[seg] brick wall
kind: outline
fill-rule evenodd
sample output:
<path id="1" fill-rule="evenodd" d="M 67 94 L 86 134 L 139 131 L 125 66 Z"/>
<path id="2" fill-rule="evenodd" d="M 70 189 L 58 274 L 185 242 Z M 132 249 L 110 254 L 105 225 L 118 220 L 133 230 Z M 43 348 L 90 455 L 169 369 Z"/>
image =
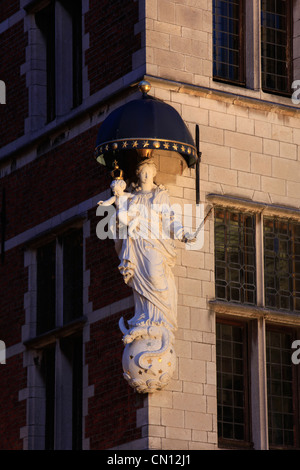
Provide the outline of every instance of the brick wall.
<path id="1" fill-rule="evenodd" d="M 105 168 L 99 165 L 94 159 L 93 154 L 98 127 L 97 126 L 58 146 L 54 146 L 48 152 L 2 179 L 2 184 L 6 189 L 7 216 L 8 220 L 6 237 L 8 239 L 84 201 L 101 192 L 103 186 L 109 187 L 110 182 Z"/>
<path id="2" fill-rule="evenodd" d="M 4 21 L 19 10 L 20 0 L 2 0 L 0 4 L 0 22 Z"/>
<path id="3" fill-rule="evenodd" d="M 26 369 L 23 368 L 23 354 L 19 354 L 7 359 L 5 365 L 0 365 L 1 402 L 0 437 L 0 450 L 22 450 L 23 444 L 20 438 L 20 428 L 26 424 L 26 401 L 19 401 L 19 390 L 23 389 L 26 385 L 27 376 Z"/>
<path id="4" fill-rule="evenodd" d="M 121 0 L 113 2 L 113 7 L 109 0 L 102 1 L 100 5 L 97 0 L 91 0 L 89 10 L 85 17 L 85 28 L 88 33 L 89 31 L 90 45 L 89 49 L 86 53 L 86 64 L 88 68 L 88 75 L 90 82 L 90 93 L 93 94 L 132 70 L 132 54 L 141 48 L 141 37 L 140 32 L 135 36 L 134 25 L 138 22 L 139 12 L 139 2 L 131 0 Z"/>
<path id="5" fill-rule="evenodd" d="M 7 348 L 21 342 L 21 332 L 22 326 L 25 322 L 24 309 L 24 295 L 28 288 L 28 280 L 27 269 L 24 268 L 24 253 L 21 247 L 16 248 L 8 251 L 5 255 L 5 263 L 0 265 L 0 283 L 1 287 L 0 306 L 0 339 L 5 342 Z"/>
<path id="6" fill-rule="evenodd" d="M 137 411 L 143 407 L 144 396 L 135 393 L 127 384 L 122 375 L 122 354 L 123 350 L 122 337 L 118 324 L 120 314 L 112 316 L 104 320 L 93 323 L 90 327 L 90 340 L 86 346 L 86 361 L 89 366 L 89 383 L 94 385 L 94 396 L 89 399 L 88 414 L 85 421 L 86 437 L 90 439 L 90 450 L 97 450 L 108 449 L 141 438 L 141 429 L 137 425 Z M 126 320 L 133 316 L 133 310 L 121 312 Z"/>
<path id="7" fill-rule="evenodd" d="M 24 121 L 28 114 L 28 92 L 26 86 L 26 81 L 24 76 L 20 76 L 20 67 L 25 61 L 25 49 L 27 45 L 27 35 L 24 31 L 23 21 L 20 21 L 4 32 L 0 36 L 0 80 L 4 81 L 6 85 L 6 105 L 0 105 L 0 119 L 1 123 L 5 122 L 5 126 L 1 125 L 0 130 L 0 147 L 6 145 L 24 134 Z"/>

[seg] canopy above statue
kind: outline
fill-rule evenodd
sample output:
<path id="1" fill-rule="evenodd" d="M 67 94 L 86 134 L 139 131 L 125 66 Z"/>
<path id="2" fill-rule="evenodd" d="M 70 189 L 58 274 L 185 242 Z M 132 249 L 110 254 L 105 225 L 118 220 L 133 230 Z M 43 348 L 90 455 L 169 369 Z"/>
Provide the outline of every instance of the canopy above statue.
<path id="1" fill-rule="evenodd" d="M 140 90 L 143 93 L 141 99 L 135 99 L 123 105 L 111 112 L 101 125 L 99 129 L 96 143 L 95 156 L 99 162 L 111 167 L 115 159 L 119 159 L 122 154 L 122 160 L 126 160 L 126 156 L 131 154 L 126 151 L 133 150 L 141 151 L 141 154 L 147 155 L 147 150 L 151 151 L 157 149 L 164 151 L 174 151 L 180 154 L 185 160 L 189 168 L 197 162 L 198 156 L 194 141 L 189 130 L 179 114 L 173 107 L 160 100 L 148 95 L 150 88 L 150 84 L 144 80 L 139 86 Z"/>

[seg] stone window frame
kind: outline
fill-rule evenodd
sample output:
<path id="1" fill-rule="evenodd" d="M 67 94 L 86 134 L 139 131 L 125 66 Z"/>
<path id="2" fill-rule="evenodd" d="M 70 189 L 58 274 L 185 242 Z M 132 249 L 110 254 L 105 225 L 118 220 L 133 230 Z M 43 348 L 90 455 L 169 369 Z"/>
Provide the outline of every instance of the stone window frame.
<path id="1" fill-rule="evenodd" d="M 286 69 L 283 73 L 281 70 L 281 74 L 286 74 L 286 89 L 279 90 L 282 84 L 278 83 L 280 74 L 276 71 L 271 74 L 274 78 L 276 85 L 273 87 L 268 84 L 267 75 L 270 75 L 270 71 L 264 70 L 264 64 L 269 60 L 279 65 L 281 61 L 275 51 L 273 55 L 268 53 L 266 44 L 269 44 L 271 38 L 269 36 L 267 40 L 263 41 L 264 35 L 267 39 L 267 30 L 273 30 L 266 24 L 262 23 L 262 29 L 264 32 L 261 36 L 261 51 L 264 50 L 261 54 L 261 72 L 262 90 L 267 93 L 283 95 L 289 96 L 291 88 L 293 72 L 293 37 L 292 39 L 293 31 L 292 25 L 293 21 L 293 0 L 288 0 L 285 2 L 286 8 L 286 12 L 285 17 L 286 21 L 285 28 L 286 28 L 285 35 L 286 44 L 279 44 L 285 49 Z M 277 16 L 277 20 L 281 15 L 274 11 L 271 13 Z M 279 45 L 275 38 L 273 45 Z M 264 12 L 261 6 L 262 15 L 260 16 L 262 19 Z M 269 15 L 265 10 L 265 16 Z M 277 28 L 277 33 L 278 31 L 280 28 Z"/>
<path id="2" fill-rule="evenodd" d="M 233 412 L 232 422 L 227 424 L 232 425 L 232 431 L 236 425 L 243 427 L 243 440 L 229 439 L 225 437 L 222 431 L 219 435 L 219 428 L 218 432 L 219 437 L 218 442 L 219 447 L 224 448 L 238 448 L 253 449 L 253 444 L 250 439 L 251 437 L 250 421 L 249 417 L 250 413 L 250 402 L 249 397 L 250 383 L 248 370 L 250 351 L 248 346 L 249 342 L 248 322 L 244 320 L 229 320 L 224 317 L 216 317 L 216 327 L 226 326 L 240 329 L 242 333 L 242 357 L 238 355 L 234 358 L 233 355 L 230 359 L 233 367 L 234 360 L 238 360 L 242 365 L 242 370 L 239 375 L 243 378 L 242 390 L 237 391 L 239 394 L 243 393 L 243 403 L 238 403 L 236 402 L 234 386 L 234 376 L 236 376 L 236 371 L 231 370 L 232 376 L 232 395 L 228 389 L 228 391 L 231 399 L 230 404 L 234 409 L 243 413 L 243 422 L 240 421 L 241 416 L 236 420 Z M 221 381 L 217 380 L 217 395 L 220 391 L 222 397 L 224 390 L 226 394 L 226 386 L 223 388 L 222 378 Z M 218 414 L 218 428 L 221 427 L 221 431 L 228 418 L 223 419 Z M 220 371 L 217 369 L 218 380 L 219 378 L 219 374 L 225 376 L 230 376 L 230 371 L 222 371 L 222 366 Z M 217 344 L 217 355 L 220 348 L 220 359 L 223 360 L 220 346 L 222 341 Z M 223 403 L 218 403 L 218 407 L 223 408 Z M 234 348 L 233 341 L 231 343 L 232 353 Z M 226 355 L 225 361 L 229 359 L 227 353 Z"/>
<path id="3" fill-rule="evenodd" d="M 292 312 L 278 310 L 265 307 L 264 300 L 264 290 L 263 286 L 264 276 L 263 237 L 263 226 L 262 219 L 263 215 L 291 219 L 300 222 L 300 210 L 295 208 L 257 202 L 241 198 L 209 193 L 206 200 L 215 207 L 224 207 L 232 210 L 252 212 L 256 217 L 256 262 L 257 268 L 256 272 L 257 286 L 257 302 L 255 306 L 218 300 L 209 300 L 209 309 L 216 318 L 238 321 L 244 321 L 248 322 L 249 339 L 250 343 L 249 372 L 250 390 L 249 394 L 250 400 L 250 416 L 253 447 L 258 450 L 269 450 L 268 427 L 267 375 L 266 370 L 266 329 L 270 327 L 289 328 L 293 330 L 298 338 L 300 337 L 300 315 Z"/>
<path id="4" fill-rule="evenodd" d="M 23 431 L 24 448 L 35 450 L 45 450 L 46 428 L 46 389 L 45 376 L 43 372 L 43 352 L 53 349 L 55 358 L 55 389 L 60 391 L 55 395 L 54 440 L 53 444 L 55 450 L 72 450 L 74 444 L 82 448 L 84 444 L 84 410 L 86 397 L 84 395 L 84 330 L 87 320 L 86 314 L 63 325 L 62 296 L 62 251 L 58 238 L 71 229 L 82 229 L 83 235 L 83 293 L 85 297 L 85 240 L 89 235 L 89 229 L 86 215 L 82 214 L 45 232 L 38 234 L 35 238 L 28 241 L 25 250 L 25 264 L 28 268 L 28 277 L 29 281 L 26 308 L 26 323 L 23 328 L 23 342 L 26 348 L 24 358 L 28 373 L 27 394 L 27 424 Z M 52 240 L 56 240 L 56 248 L 57 276 L 56 283 L 58 290 L 58 296 L 56 308 L 56 328 L 36 336 L 37 320 L 37 278 L 37 248 Z M 70 396 L 72 392 L 73 374 L 74 374 L 66 346 L 82 341 L 81 358 L 82 363 L 81 372 L 82 389 L 81 400 L 82 404 L 80 442 L 73 443 L 72 422 L 73 415 Z"/>
<path id="5" fill-rule="evenodd" d="M 214 74 L 214 80 L 234 84 L 234 85 L 245 86 L 245 63 L 244 59 L 245 41 L 244 27 L 245 13 L 245 1 L 243 0 L 239 2 L 238 19 L 238 47 L 234 52 L 228 45 L 227 51 L 232 50 L 230 51 L 237 53 L 235 54 L 239 56 L 235 59 L 229 60 L 226 63 L 228 69 L 228 76 L 226 77 L 219 73 Z M 223 44 L 220 45 L 215 37 L 215 32 L 213 29 L 213 48 L 217 48 L 226 49 Z M 236 74 L 236 78 L 229 78 L 229 70 L 233 71 L 235 68 Z M 214 0 L 213 5 L 213 21 L 215 23 L 214 10 L 217 6 L 216 4 L 217 0 Z M 229 31 L 225 32 L 222 31 L 222 34 L 226 34 L 227 40 L 229 39 L 231 33 Z M 229 21 L 228 22 L 232 19 L 235 21 L 237 20 L 233 15 L 225 18 Z M 213 58 L 213 68 L 215 63 L 215 55 Z"/>
<path id="6" fill-rule="evenodd" d="M 72 60 L 70 54 L 66 54 L 66 49 L 72 47 L 72 40 L 68 41 L 68 44 L 63 40 L 68 34 L 71 38 L 72 32 L 72 27 L 70 15 L 59 0 L 55 0 L 56 6 L 55 19 L 57 36 L 57 41 L 65 45 L 56 49 L 55 63 L 56 63 L 55 83 L 60 85 L 56 87 L 55 98 L 55 115 L 53 119 L 47 120 L 46 51 L 43 35 L 36 22 L 35 15 L 48 6 L 51 0 L 21 0 L 20 5 L 26 12 L 24 20 L 24 28 L 28 35 L 28 45 L 26 49 L 26 61 L 21 68 L 21 74 L 25 74 L 29 97 L 29 115 L 25 122 L 25 134 L 34 133 L 43 129 L 48 126 L 52 127 L 71 116 L 82 109 L 84 101 L 88 98 L 90 93 L 87 69 L 84 58 L 85 52 L 89 46 L 89 35 L 85 33 L 84 16 L 89 7 L 89 0 L 81 0 L 81 41 L 82 46 L 81 61 L 82 65 L 81 70 L 82 81 L 81 90 L 82 99 L 74 108 L 73 104 L 73 87 L 69 84 L 73 82 Z M 64 60 L 66 56 L 69 60 Z"/>
<path id="7" fill-rule="evenodd" d="M 245 49 L 245 58 L 244 62 L 245 66 L 245 84 L 241 85 L 227 82 L 227 85 L 232 85 L 237 86 L 258 92 L 261 92 L 261 96 L 268 96 L 269 95 L 272 100 L 276 99 L 275 94 L 272 94 L 267 91 L 263 91 L 262 87 L 261 70 L 261 5 L 260 7 L 261 0 L 254 0 L 250 2 L 246 1 L 245 4 L 245 38 L 244 42 L 247 46 Z M 299 79 L 300 62 L 300 58 L 297 52 L 300 33 L 300 23 L 297 19 L 296 11 L 299 11 L 300 5 L 300 0 L 296 0 L 293 4 L 293 18 L 292 23 L 293 29 L 291 41 L 292 56 L 291 77 L 291 82 Z M 219 83 L 214 80 L 215 86 L 222 89 L 225 83 Z M 287 98 L 287 95 L 278 94 L 278 99 L 282 100 Z M 292 88 L 290 94 L 291 96 L 293 92 Z"/>

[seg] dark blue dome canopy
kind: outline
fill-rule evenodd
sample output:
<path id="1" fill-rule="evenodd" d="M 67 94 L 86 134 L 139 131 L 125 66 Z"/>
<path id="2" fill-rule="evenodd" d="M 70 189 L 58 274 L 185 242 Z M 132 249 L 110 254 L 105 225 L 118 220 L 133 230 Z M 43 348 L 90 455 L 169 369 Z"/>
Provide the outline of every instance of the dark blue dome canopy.
<path id="1" fill-rule="evenodd" d="M 191 134 L 178 112 L 171 106 L 160 100 L 148 95 L 144 92 L 142 98 L 133 100 L 123 105 L 111 112 L 101 125 L 99 129 L 96 144 L 95 155 L 98 161 L 107 165 L 116 157 L 117 153 L 123 152 L 127 150 L 156 149 L 174 151 L 182 155 L 186 161 L 189 167 L 195 164 L 197 160 L 197 151 Z"/>

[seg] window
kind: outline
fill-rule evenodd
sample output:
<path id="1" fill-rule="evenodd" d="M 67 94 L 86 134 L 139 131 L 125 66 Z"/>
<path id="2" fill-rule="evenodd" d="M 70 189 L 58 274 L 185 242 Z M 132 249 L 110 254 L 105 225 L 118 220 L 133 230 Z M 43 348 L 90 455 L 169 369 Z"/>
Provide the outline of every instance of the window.
<path id="1" fill-rule="evenodd" d="M 82 230 L 73 230 L 38 248 L 37 251 L 37 334 L 41 334 L 78 318 L 82 315 L 82 296 L 83 282 L 82 275 L 83 269 L 82 246 Z"/>
<path id="2" fill-rule="evenodd" d="M 59 344 L 48 347 L 43 350 L 41 365 L 40 367 L 45 400 L 44 403 L 44 450 L 51 450 L 59 449 L 66 450 L 81 450 L 82 446 L 82 335 L 65 338 L 60 340 Z M 61 371 L 57 370 L 59 366 Z"/>
<path id="3" fill-rule="evenodd" d="M 244 10 L 244 1 L 236 0 L 213 0 L 213 54 L 214 58 L 213 63 L 213 75 L 215 79 L 223 80 L 241 85 L 245 84 L 244 63 L 244 37 L 243 32 Z"/>
<path id="4" fill-rule="evenodd" d="M 54 3 L 50 3 L 47 7 L 40 12 L 36 14 L 36 23 L 44 38 L 45 44 L 45 55 L 46 77 L 46 98 L 47 108 L 46 110 L 47 122 L 52 121 L 56 115 L 56 98 L 55 93 L 56 83 L 55 70 L 56 72 L 55 61 L 55 14 Z"/>
<path id="5" fill-rule="evenodd" d="M 246 86 L 255 90 L 261 89 L 265 92 L 285 96 L 291 96 L 292 92 L 293 72 L 293 62 L 298 68 L 298 57 L 293 55 L 293 41 L 296 37 L 296 22 L 299 16 L 293 14 L 299 7 L 299 0 L 262 0 L 258 2 L 250 2 L 234 0 L 213 0 L 213 77 L 215 81 L 222 81 L 233 85 Z"/>
<path id="6" fill-rule="evenodd" d="M 298 312 L 300 313 L 300 224 L 289 220 L 268 218 L 264 218 L 264 251 L 265 305 L 268 307 Z"/>
<path id="7" fill-rule="evenodd" d="M 217 383 L 218 423 L 219 445 L 239 446 L 243 444 L 250 447 L 249 416 L 248 370 L 247 333 L 247 324 L 238 322 L 234 323 L 218 320 L 216 327 Z"/>
<path id="8" fill-rule="evenodd" d="M 34 353 L 35 375 L 32 379 L 39 391 L 39 405 L 37 410 L 37 405 L 33 398 L 30 403 L 33 411 L 29 414 L 33 420 L 32 425 L 40 427 L 36 431 L 39 438 L 32 436 L 31 448 L 51 450 L 55 449 L 76 450 L 81 449 L 82 443 L 82 389 L 83 347 L 82 334 L 83 300 L 83 229 L 75 227 L 62 233 L 46 243 L 39 246 L 35 249 L 36 275 L 36 336 L 26 343 L 27 347 Z M 34 419 L 34 412 L 38 413 L 38 420 Z"/>
<path id="9" fill-rule="evenodd" d="M 263 306 L 274 309 L 300 313 L 300 223 L 293 220 L 259 216 L 259 220 L 263 220 L 263 244 L 262 249 L 264 262 L 264 266 L 256 267 L 257 248 L 256 243 L 256 216 L 245 212 L 238 212 L 216 207 L 215 212 L 215 295 L 216 299 L 252 305 L 257 305 L 257 276 L 263 271 L 263 283 L 264 297 Z"/>
<path id="10" fill-rule="evenodd" d="M 270 448 L 280 448 L 299 447 L 299 411 L 297 408 L 299 401 L 299 384 L 297 368 L 291 361 L 291 346 L 294 339 L 294 335 L 292 331 L 284 331 L 268 327 L 266 335 L 267 386 L 268 392 L 268 418 L 269 440 Z"/>
<path id="11" fill-rule="evenodd" d="M 45 94 L 45 100 L 41 99 L 41 102 L 46 102 L 46 108 L 44 114 L 46 122 L 51 122 L 58 116 L 63 115 L 81 104 L 82 100 L 82 12 L 81 0 L 50 0 L 46 7 L 35 12 L 35 19 L 37 27 L 41 34 L 41 38 L 39 48 L 39 53 L 40 67 L 44 66 L 45 78 L 36 89 L 39 95 Z M 46 91 L 42 90 L 46 86 Z"/>
<path id="12" fill-rule="evenodd" d="M 228 199 L 219 205 L 221 197 L 216 197 L 215 204 L 215 299 L 212 304 L 216 313 L 218 433 L 220 447 L 249 448 L 264 449 L 300 448 L 299 423 L 299 367 L 292 362 L 294 340 L 300 338 L 300 223 L 294 214 L 287 218 L 288 209 L 282 211 L 282 218 L 272 215 L 272 208 L 254 203 L 245 204 L 241 201 L 232 200 L 233 207 L 240 207 L 240 211 L 230 207 Z"/>
<path id="13" fill-rule="evenodd" d="M 234 302 L 255 304 L 256 300 L 256 277 L 255 244 L 255 219 L 254 215 L 233 212 L 221 209 L 215 209 L 215 280 L 216 298 Z"/>
<path id="14" fill-rule="evenodd" d="M 291 43 L 292 39 L 292 2 L 289 0 L 262 0 L 261 5 L 261 56 L 262 78 L 262 89 L 267 92 L 285 94 L 291 95 L 291 85 L 292 47 Z"/>

